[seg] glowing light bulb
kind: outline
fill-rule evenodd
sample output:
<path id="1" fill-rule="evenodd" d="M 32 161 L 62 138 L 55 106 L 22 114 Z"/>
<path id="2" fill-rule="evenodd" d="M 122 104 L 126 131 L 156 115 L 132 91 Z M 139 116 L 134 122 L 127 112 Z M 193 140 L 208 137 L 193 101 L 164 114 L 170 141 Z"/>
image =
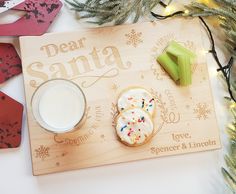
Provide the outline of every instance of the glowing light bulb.
<path id="1" fill-rule="evenodd" d="M 185 10 L 184 12 L 187 16 L 189 14 L 189 10 Z"/>
<path id="2" fill-rule="evenodd" d="M 215 4 L 213 0 L 197 0 L 198 3 L 202 3 L 210 7 L 217 7 L 217 6 L 216 2 Z"/>
<path id="3" fill-rule="evenodd" d="M 236 108 L 236 103 L 232 103 L 230 106 L 230 109 L 232 109 Z"/>
<path id="4" fill-rule="evenodd" d="M 174 12 L 175 8 L 172 6 L 168 5 L 165 9 L 165 13 L 168 14 L 170 14 Z"/>
<path id="5" fill-rule="evenodd" d="M 204 49 L 200 50 L 200 53 L 203 55 L 205 55 L 209 53 L 209 51 Z"/>

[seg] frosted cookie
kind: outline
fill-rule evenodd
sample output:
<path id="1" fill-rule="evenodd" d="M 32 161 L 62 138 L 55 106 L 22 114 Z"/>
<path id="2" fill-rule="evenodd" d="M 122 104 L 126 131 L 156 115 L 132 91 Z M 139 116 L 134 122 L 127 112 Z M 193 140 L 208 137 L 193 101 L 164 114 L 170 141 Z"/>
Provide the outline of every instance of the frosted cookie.
<path id="1" fill-rule="evenodd" d="M 155 101 L 152 95 L 146 90 L 142 88 L 130 88 L 132 89 L 125 90 L 119 97 L 117 105 L 119 111 L 122 111 L 126 109 L 131 108 L 138 107 L 143 109 L 152 115 L 154 114 L 155 108 Z"/>
<path id="2" fill-rule="evenodd" d="M 130 108 L 132 109 L 127 109 L 119 114 L 116 121 L 116 130 L 117 134 L 122 142 L 127 145 L 130 146 L 136 146 L 144 144 L 148 140 L 149 140 L 154 130 L 154 128 L 152 120 L 150 116 L 147 112 L 140 108 Z"/>

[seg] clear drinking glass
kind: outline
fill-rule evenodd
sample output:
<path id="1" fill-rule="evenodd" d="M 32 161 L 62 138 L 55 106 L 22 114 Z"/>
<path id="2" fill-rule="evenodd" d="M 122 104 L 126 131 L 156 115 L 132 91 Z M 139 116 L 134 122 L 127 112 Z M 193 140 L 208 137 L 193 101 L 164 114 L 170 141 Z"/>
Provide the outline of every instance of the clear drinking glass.
<path id="1" fill-rule="evenodd" d="M 32 98 L 31 104 L 32 108 L 33 115 L 35 119 L 41 127 L 48 131 L 55 133 L 64 133 L 73 131 L 77 129 L 83 118 L 85 113 L 86 107 L 86 99 L 84 94 L 82 90 L 79 86 L 72 82 L 68 80 L 62 79 L 54 79 L 45 82 L 37 88 Z"/>

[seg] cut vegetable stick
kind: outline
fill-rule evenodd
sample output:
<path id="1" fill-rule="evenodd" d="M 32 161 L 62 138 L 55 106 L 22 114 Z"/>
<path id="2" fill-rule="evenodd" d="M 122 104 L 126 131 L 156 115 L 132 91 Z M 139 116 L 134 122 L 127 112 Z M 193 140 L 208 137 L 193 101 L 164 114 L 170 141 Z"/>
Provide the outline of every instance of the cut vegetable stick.
<path id="1" fill-rule="evenodd" d="M 170 58 L 166 52 L 164 52 L 164 53 L 160 55 L 157 59 L 157 63 L 158 61 L 159 63 L 171 77 L 174 81 L 175 81 L 179 80 L 179 76 L 178 67 L 176 63 Z"/>
<path id="2" fill-rule="evenodd" d="M 196 57 L 196 55 L 191 51 L 187 49 L 178 43 L 174 41 L 171 41 L 169 44 L 169 45 L 166 50 L 167 53 L 172 55 L 176 57 L 177 58 L 179 57 L 177 56 L 183 55 L 188 56 L 190 58 L 190 62 L 193 63 Z"/>
<path id="3" fill-rule="evenodd" d="M 182 55 L 178 56 L 178 63 L 179 73 L 180 81 L 180 85 L 185 86 L 190 85 L 192 83 L 191 68 L 190 60 L 188 56 L 183 55 L 181 56 Z"/>

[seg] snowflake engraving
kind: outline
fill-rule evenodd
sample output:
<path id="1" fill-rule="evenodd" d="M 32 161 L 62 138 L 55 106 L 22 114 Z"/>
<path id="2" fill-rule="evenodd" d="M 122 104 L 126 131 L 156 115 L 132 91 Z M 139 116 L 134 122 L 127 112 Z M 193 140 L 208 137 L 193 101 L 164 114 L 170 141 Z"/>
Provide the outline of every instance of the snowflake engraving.
<path id="1" fill-rule="evenodd" d="M 199 120 L 202 119 L 206 120 L 211 112 L 211 111 L 206 103 L 198 103 L 196 106 L 195 110 L 194 108 L 194 114 L 195 112 L 196 116 Z"/>
<path id="2" fill-rule="evenodd" d="M 130 33 L 126 34 L 125 35 L 127 39 L 127 40 L 126 44 L 129 45 L 131 45 L 136 48 L 140 43 L 143 43 L 143 40 L 141 39 L 142 35 L 142 32 L 136 32 L 133 28 Z"/>
<path id="3" fill-rule="evenodd" d="M 39 148 L 35 149 L 36 157 L 37 158 L 41 158 L 39 159 L 44 160 L 45 158 L 50 156 L 49 153 L 49 149 L 51 148 L 47 147 L 46 147 L 42 145 L 41 144 Z"/>

